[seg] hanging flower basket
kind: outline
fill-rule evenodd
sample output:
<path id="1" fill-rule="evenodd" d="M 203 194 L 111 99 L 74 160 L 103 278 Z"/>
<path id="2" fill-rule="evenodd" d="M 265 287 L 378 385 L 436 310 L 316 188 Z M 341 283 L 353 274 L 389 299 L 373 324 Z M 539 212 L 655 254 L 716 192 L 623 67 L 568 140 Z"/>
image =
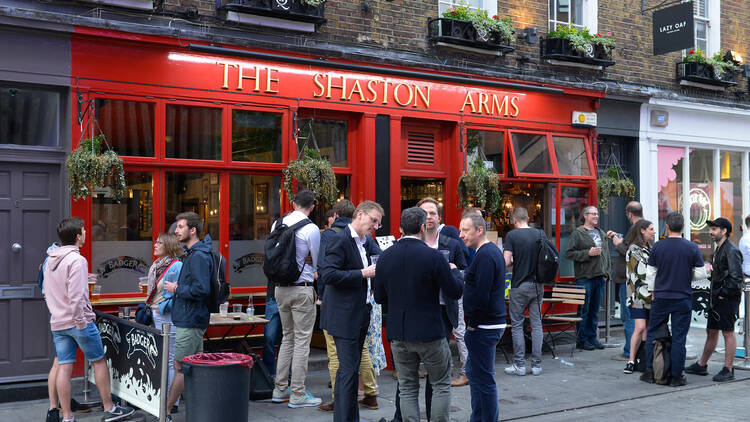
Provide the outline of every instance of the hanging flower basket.
<path id="1" fill-rule="evenodd" d="M 291 203 L 295 193 L 293 189 L 293 181 L 296 181 L 298 190 L 305 188 L 314 192 L 317 201 L 321 200 L 326 201 L 330 204 L 334 204 L 338 196 L 339 192 L 337 188 L 335 175 L 330 162 L 326 159 L 320 156 L 318 149 L 311 149 L 306 146 L 304 146 L 297 160 L 291 161 L 287 167 L 282 170 L 284 178 L 284 187 Z"/>
<path id="2" fill-rule="evenodd" d="M 66 160 L 66 167 L 70 181 L 70 194 L 76 200 L 91 196 L 96 188 L 110 188 L 112 198 L 118 201 L 125 197 L 126 186 L 122 159 L 112 150 L 101 152 L 102 143 L 104 139 L 104 135 L 99 135 L 93 138 L 87 138 L 74 150 Z"/>
<path id="3" fill-rule="evenodd" d="M 632 180 L 625 176 L 620 166 L 611 166 L 607 168 L 605 175 L 597 179 L 598 205 L 600 211 L 607 211 L 610 203 L 610 199 L 614 197 L 622 196 L 628 199 L 633 199 L 635 194 L 635 186 Z"/>
<path id="4" fill-rule="evenodd" d="M 462 174 L 459 179 L 457 189 L 461 206 L 464 208 L 471 207 L 477 207 L 493 213 L 499 210 L 501 205 L 501 199 L 499 187 L 499 180 L 497 174 L 492 170 L 486 167 L 481 157 L 477 156 L 475 160 L 471 165 L 470 172 Z"/>

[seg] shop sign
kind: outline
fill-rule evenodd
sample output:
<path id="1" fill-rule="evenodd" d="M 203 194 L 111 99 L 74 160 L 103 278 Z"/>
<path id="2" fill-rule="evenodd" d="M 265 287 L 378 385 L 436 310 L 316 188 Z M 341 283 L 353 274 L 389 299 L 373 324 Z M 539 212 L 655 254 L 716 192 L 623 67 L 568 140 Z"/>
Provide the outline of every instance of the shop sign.
<path id="1" fill-rule="evenodd" d="M 653 14 L 653 54 L 658 55 L 689 48 L 694 47 L 694 31 L 693 2 L 686 2 L 678 5 L 655 11 Z"/>
<path id="2" fill-rule="evenodd" d="M 594 112 L 589 112 L 573 111 L 572 116 L 572 127 L 578 127 L 595 128 L 597 125 L 597 114 Z"/>
<path id="3" fill-rule="evenodd" d="M 689 192 L 690 220 L 690 225 L 691 231 L 699 231 L 705 228 L 710 217 L 712 209 L 711 199 L 705 190 L 698 188 L 692 188 Z M 683 197 L 680 195 L 680 209 L 682 209 Z"/>

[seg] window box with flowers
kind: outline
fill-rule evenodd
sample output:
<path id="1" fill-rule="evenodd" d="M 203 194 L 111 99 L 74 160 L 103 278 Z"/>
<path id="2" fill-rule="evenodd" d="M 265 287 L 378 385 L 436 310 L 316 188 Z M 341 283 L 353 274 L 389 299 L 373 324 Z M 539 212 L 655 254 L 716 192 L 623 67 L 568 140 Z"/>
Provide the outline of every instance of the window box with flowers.
<path id="1" fill-rule="evenodd" d="M 591 34 L 587 28 L 580 29 L 574 26 L 560 26 L 555 30 L 549 31 L 545 38 L 540 39 L 540 52 L 542 59 L 551 64 L 573 66 L 601 70 L 616 63 L 613 60 L 613 51 L 616 43 L 610 31 L 606 35 L 596 34 Z"/>
<path id="2" fill-rule="evenodd" d="M 325 0 L 217 0 L 217 9 L 225 14 L 226 20 L 239 23 L 305 32 L 315 32 L 317 25 L 321 25 L 327 21 L 324 16 L 324 10 Z"/>
<path id="3" fill-rule="evenodd" d="M 711 57 L 707 56 L 705 52 L 699 48 L 689 51 L 682 61 L 676 64 L 676 79 L 683 85 L 694 86 L 708 89 L 721 90 L 727 87 L 737 84 L 736 77 L 741 68 L 734 62 L 729 55 L 725 55 L 724 51 L 720 50 Z"/>
<path id="4" fill-rule="evenodd" d="M 441 18 L 428 20 L 428 37 L 435 46 L 456 49 L 480 54 L 501 55 L 515 51 L 510 46 L 514 32 L 511 18 L 501 18 L 496 15 L 489 17 L 485 10 L 474 10 L 466 6 L 454 6 L 445 11 Z"/>

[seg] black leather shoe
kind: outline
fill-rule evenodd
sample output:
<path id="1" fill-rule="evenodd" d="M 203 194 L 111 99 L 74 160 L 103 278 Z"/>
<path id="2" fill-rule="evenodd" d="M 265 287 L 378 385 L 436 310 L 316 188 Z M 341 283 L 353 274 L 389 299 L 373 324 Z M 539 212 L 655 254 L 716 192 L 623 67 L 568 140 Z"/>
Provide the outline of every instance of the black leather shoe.
<path id="1" fill-rule="evenodd" d="M 678 387 L 686 385 L 687 383 L 685 376 L 681 376 L 677 377 L 673 377 L 669 385 L 672 387 Z"/>
<path id="2" fill-rule="evenodd" d="M 656 381 L 654 381 L 654 376 L 653 369 L 651 368 L 646 368 L 640 378 L 641 381 L 652 384 Z"/>

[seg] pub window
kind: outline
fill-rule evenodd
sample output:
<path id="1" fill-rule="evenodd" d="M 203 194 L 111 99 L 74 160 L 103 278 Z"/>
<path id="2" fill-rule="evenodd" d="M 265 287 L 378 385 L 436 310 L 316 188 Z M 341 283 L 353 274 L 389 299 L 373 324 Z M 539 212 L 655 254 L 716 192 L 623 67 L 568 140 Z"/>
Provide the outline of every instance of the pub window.
<path id="1" fill-rule="evenodd" d="M 580 29 L 587 28 L 593 33 L 597 33 L 598 7 L 598 0 L 549 0 L 549 30 L 553 30 L 559 26 L 574 26 Z"/>
<path id="2" fill-rule="evenodd" d="M 559 174 L 563 175 L 586 176 L 591 176 L 585 143 L 583 138 L 552 136 Z"/>
<path id="3" fill-rule="evenodd" d="M 5 86 L 0 88 L 0 144 L 9 144 L 31 146 L 41 146 L 54 147 L 59 145 L 59 115 L 61 96 L 57 92 Z"/>
<path id="4" fill-rule="evenodd" d="M 514 167 L 518 174 L 528 173 L 543 174 L 553 174 L 546 134 L 520 133 L 512 133 L 512 148 Z"/>
<path id="5" fill-rule="evenodd" d="M 154 157 L 154 151 L 155 103 L 115 99 L 97 98 L 95 102 L 95 114 L 97 130 L 104 135 L 107 143 L 112 150 L 123 156 Z"/>
<path id="6" fill-rule="evenodd" d="M 229 246 L 228 250 L 229 278 L 234 286 L 240 287 L 255 286 L 266 286 L 267 280 L 262 270 L 264 257 L 264 245 L 273 222 L 281 216 L 280 192 L 282 188 L 281 183 L 281 177 L 266 175 L 231 174 L 229 189 Z"/>
<path id="7" fill-rule="evenodd" d="M 478 154 L 485 161 L 487 165 L 491 164 L 496 173 L 503 173 L 503 157 L 504 145 L 503 140 L 504 136 L 504 132 L 493 131 L 477 130 L 469 129 L 467 132 L 467 147 L 469 154 L 468 161 L 473 162 Z"/>
<path id="8" fill-rule="evenodd" d="M 438 15 L 441 16 L 446 11 L 452 7 L 459 6 L 468 6 L 472 9 L 479 10 L 483 10 L 487 11 L 488 16 L 492 17 L 493 15 L 497 14 L 497 0 L 439 0 L 438 5 Z"/>
<path id="9" fill-rule="evenodd" d="M 203 238 L 206 233 L 211 235 L 213 251 L 219 251 L 219 174 L 215 173 L 185 172 L 165 172 L 165 185 L 164 198 L 165 214 L 164 227 L 167 232 L 174 232 L 176 216 L 180 213 L 190 211 L 197 213 L 203 221 L 203 230 L 199 237 Z"/>
<path id="10" fill-rule="evenodd" d="M 222 110 L 217 108 L 199 107 L 184 105 L 166 104 L 166 126 L 165 149 L 167 158 L 197 159 L 208 160 L 221 160 L 222 118 Z"/>
<path id="11" fill-rule="evenodd" d="M 99 282 L 104 293 L 113 293 L 134 292 L 138 290 L 138 278 L 147 275 L 152 260 L 153 206 L 153 182 L 152 174 L 148 172 L 127 171 L 125 175 L 126 191 L 125 199 L 119 202 L 114 200 L 109 189 L 95 190 L 92 196 L 92 223 L 90 237 L 92 241 L 92 269 L 99 274 Z"/>
<path id="12" fill-rule="evenodd" d="M 279 163 L 282 161 L 282 114 L 244 110 L 232 110 L 232 161 Z"/>
<path id="13" fill-rule="evenodd" d="M 325 216 L 328 210 L 332 209 L 332 204 L 328 204 L 327 201 L 318 201 L 313 211 L 309 217 L 318 227 L 322 229 L 326 225 Z M 350 190 L 350 175 L 346 174 L 336 174 L 336 184 L 339 191 L 339 196 L 336 200 L 346 199 L 351 199 Z"/>
<path id="14" fill-rule="evenodd" d="M 324 119 L 304 118 L 299 120 L 298 123 L 300 130 L 298 137 L 298 142 L 301 146 L 305 140 L 309 148 L 317 145 L 321 155 L 329 160 L 333 167 L 348 167 L 348 120 L 334 120 Z M 314 137 L 315 143 L 312 142 Z"/>

